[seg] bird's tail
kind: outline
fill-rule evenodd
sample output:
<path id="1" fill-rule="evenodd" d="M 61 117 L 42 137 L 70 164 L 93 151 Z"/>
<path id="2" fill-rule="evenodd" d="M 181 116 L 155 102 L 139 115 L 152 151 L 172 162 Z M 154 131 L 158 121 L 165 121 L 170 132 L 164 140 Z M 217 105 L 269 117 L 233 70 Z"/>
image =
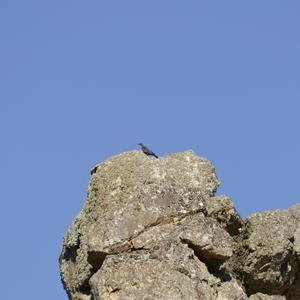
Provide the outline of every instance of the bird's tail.
<path id="1" fill-rule="evenodd" d="M 158 159 L 159 157 L 155 154 L 153 154 L 154 157 Z"/>

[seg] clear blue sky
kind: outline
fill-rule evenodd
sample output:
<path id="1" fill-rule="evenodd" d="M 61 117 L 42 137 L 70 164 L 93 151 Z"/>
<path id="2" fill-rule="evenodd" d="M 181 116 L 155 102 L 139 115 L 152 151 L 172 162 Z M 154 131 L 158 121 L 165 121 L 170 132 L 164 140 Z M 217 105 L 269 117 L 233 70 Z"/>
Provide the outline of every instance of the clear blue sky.
<path id="1" fill-rule="evenodd" d="M 300 201 L 299 181 L 300 154 L 300 1 L 262 1 L 29 1 L 0 0 L 0 109 L 1 167 L 0 171 L 1 223 L 1 299 L 20 299 L 67 300 L 66 295 L 60 283 L 57 261 L 65 231 L 82 206 L 85 200 L 90 168 L 95 164 L 112 155 L 137 148 L 136 143 L 143 142 L 160 155 L 191 149 L 212 161 L 222 182 L 219 192 L 231 196 L 243 217 L 257 211 L 286 208 Z"/>

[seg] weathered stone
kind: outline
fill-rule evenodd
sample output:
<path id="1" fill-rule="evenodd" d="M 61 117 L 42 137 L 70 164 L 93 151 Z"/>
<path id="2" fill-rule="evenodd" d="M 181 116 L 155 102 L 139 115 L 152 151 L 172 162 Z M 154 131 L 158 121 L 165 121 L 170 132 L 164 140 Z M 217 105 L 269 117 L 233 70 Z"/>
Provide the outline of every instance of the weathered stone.
<path id="1" fill-rule="evenodd" d="M 235 279 L 233 279 L 231 280 L 226 282 L 222 282 L 221 285 L 216 288 L 217 290 L 217 296 L 216 300 L 245 300 L 249 299 L 245 293 L 245 292 L 241 286 L 239 285 Z"/>
<path id="2" fill-rule="evenodd" d="M 72 297 L 72 299 L 77 300 L 92 300 L 92 296 L 91 295 L 87 295 L 80 293 L 75 293 Z"/>
<path id="3" fill-rule="evenodd" d="M 294 251 L 296 252 L 299 262 L 300 260 L 300 225 L 298 225 L 297 229 L 295 231 L 293 239 L 294 239 Z"/>
<path id="4" fill-rule="evenodd" d="M 286 300 L 286 297 L 285 296 L 275 295 L 269 295 L 260 293 L 256 293 L 256 294 L 251 295 L 249 299 L 252 300 Z"/>
<path id="5" fill-rule="evenodd" d="M 197 214 L 188 225 L 184 227 L 180 235 L 180 239 L 191 247 L 199 258 L 201 257 L 201 260 L 217 260 L 224 261 L 232 255 L 232 245 L 233 241 L 229 234 L 223 229 L 219 225 L 214 219 L 210 218 L 205 218 L 202 214 Z"/>
<path id="6" fill-rule="evenodd" d="M 295 234 L 299 225 L 300 215 L 300 205 L 287 210 L 279 210 L 257 213 L 246 219 L 246 226 L 243 233 L 242 238 L 235 251 L 237 254 L 233 259 L 237 259 L 237 267 L 240 262 L 237 273 L 242 274 L 247 291 L 249 295 L 259 292 L 272 295 L 284 295 L 289 293 L 289 289 L 295 289 L 294 284 L 299 273 L 299 264 L 294 246 Z"/>
<path id="7" fill-rule="evenodd" d="M 205 300 L 248 299 L 246 295 L 240 287 L 231 281 L 223 283 L 220 280 L 209 273 L 205 265 L 195 257 L 194 252 L 186 245 L 173 243 L 159 244 L 151 251 L 142 250 L 124 254 L 116 255 L 111 255 L 107 257 L 101 269 L 89 280 L 92 287 L 92 293 L 96 300 L 105 299 L 120 299 L 124 300 L 135 299 L 147 299 L 152 300 L 161 299 L 166 300 L 201 299 Z"/>
<path id="8" fill-rule="evenodd" d="M 291 218 L 295 218 L 297 225 L 297 226 L 292 239 L 290 240 L 293 242 L 294 246 L 294 253 L 297 259 L 295 270 L 296 273 L 294 282 L 292 284 L 287 291 L 286 294 L 288 300 L 299 300 L 300 298 L 300 205 L 296 205 L 289 209 L 291 213 Z"/>
<path id="9" fill-rule="evenodd" d="M 204 260 L 210 260 L 210 259 L 222 261 L 228 258 L 232 255 L 232 245 L 233 241 L 229 234 L 223 229 L 220 226 L 214 219 L 205 217 L 201 212 L 181 218 L 174 218 L 170 221 L 166 223 L 160 223 L 148 228 L 136 237 L 129 241 L 132 250 L 137 249 L 148 249 L 157 243 L 169 240 L 176 242 L 180 241 L 186 244 L 196 252 L 198 257 Z"/>
<path id="10" fill-rule="evenodd" d="M 164 224 L 202 211 L 204 199 L 212 197 L 219 184 L 214 168 L 208 160 L 198 157 L 191 151 L 170 155 L 164 158 L 156 159 L 151 159 L 139 151 L 133 151 L 110 158 L 93 169 L 93 174 L 88 191 L 88 199 L 83 209 L 66 234 L 60 261 L 61 274 L 64 285 L 70 297 L 78 292 L 89 293 L 90 288 L 88 281 L 96 269 L 100 268 L 106 255 L 131 251 L 132 245 L 132 240 L 150 228 L 160 224 Z"/>
<path id="11" fill-rule="evenodd" d="M 300 300 L 300 204 L 286 210 L 279 210 L 254 214 L 243 222 L 229 197 L 214 195 L 219 183 L 212 165 L 208 160 L 198 157 L 191 151 L 171 155 L 157 159 L 152 159 L 139 151 L 132 151 L 111 158 L 93 168 L 85 206 L 73 222 L 66 234 L 60 259 L 60 270 L 63 283 L 70 299 L 77 300 L 175 299 L 190 300 Z"/>
<path id="12" fill-rule="evenodd" d="M 233 203 L 229 197 L 223 195 L 219 196 L 212 197 L 206 200 L 204 205 L 206 214 L 211 217 L 215 218 L 221 225 L 224 229 L 232 235 L 236 235 L 239 234 L 239 230 L 243 225 L 243 221 L 239 214 L 236 210 Z"/>
<path id="13" fill-rule="evenodd" d="M 170 222 L 173 217 L 180 217 L 203 210 L 203 199 L 212 194 L 219 184 L 214 173 L 214 169 L 208 161 L 198 158 L 191 152 L 186 152 L 181 155 L 175 154 L 168 157 L 154 160 L 138 152 L 132 152 L 115 157 L 99 166 L 91 181 L 91 189 L 97 191 L 95 201 L 98 201 L 97 210 L 97 220 L 89 230 L 89 248 L 93 251 L 99 251 L 107 253 L 117 252 L 128 247 L 128 241 L 149 228 L 161 223 Z"/>

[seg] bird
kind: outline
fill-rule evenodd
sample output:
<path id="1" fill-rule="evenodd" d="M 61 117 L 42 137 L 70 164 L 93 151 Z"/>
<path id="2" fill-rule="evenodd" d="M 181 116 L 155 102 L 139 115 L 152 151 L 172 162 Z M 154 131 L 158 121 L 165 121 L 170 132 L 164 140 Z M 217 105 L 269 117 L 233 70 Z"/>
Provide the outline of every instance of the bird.
<path id="1" fill-rule="evenodd" d="M 139 143 L 137 144 L 141 146 L 141 150 L 144 151 L 142 152 L 148 156 L 154 156 L 155 158 L 159 158 L 153 151 L 148 148 L 142 143 Z"/>

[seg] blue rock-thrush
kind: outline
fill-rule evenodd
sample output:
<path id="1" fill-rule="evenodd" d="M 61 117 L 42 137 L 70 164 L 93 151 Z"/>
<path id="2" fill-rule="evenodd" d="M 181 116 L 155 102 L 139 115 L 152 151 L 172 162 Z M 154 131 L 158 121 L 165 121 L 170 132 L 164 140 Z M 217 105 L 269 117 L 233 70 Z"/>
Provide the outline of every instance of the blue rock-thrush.
<path id="1" fill-rule="evenodd" d="M 142 152 L 148 156 L 153 156 L 157 158 L 159 157 L 153 152 L 153 151 L 146 147 L 143 143 L 141 143 L 137 144 L 141 146 L 141 150 L 144 151 Z"/>

